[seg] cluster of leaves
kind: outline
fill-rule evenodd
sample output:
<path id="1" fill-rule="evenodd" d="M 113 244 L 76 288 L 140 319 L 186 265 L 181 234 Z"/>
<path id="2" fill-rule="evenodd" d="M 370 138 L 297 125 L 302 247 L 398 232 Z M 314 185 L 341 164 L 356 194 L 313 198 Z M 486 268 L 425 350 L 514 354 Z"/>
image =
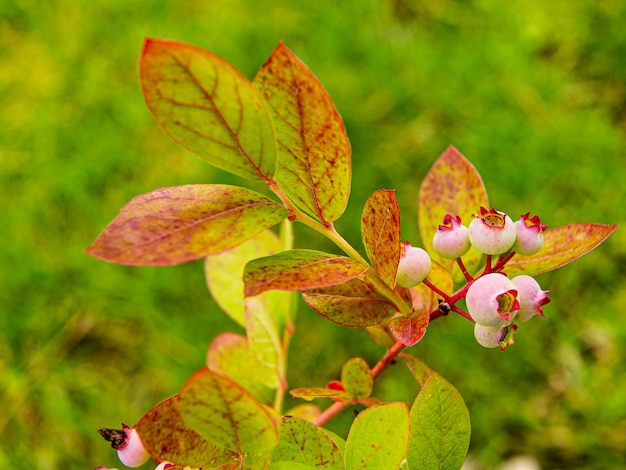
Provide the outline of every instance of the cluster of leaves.
<path id="1" fill-rule="evenodd" d="M 246 335 L 223 333 L 210 344 L 206 366 L 191 376 L 178 394 L 153 407 L 135 426 L 153 459 L 183 466 L 235 468 L 432 468 L 460 468 L 469 445 L 469 414 L 455 387 L 414 357 L 401 351 L 421 341 L 431 320 L 443 315 L 439 301 L 462 298 L 454 293 L 455 285 L 467 281 L 452 261 L 436 257 L 427 283 L 408 289 L 395 285 L 402 250 L 399 208 L 393 190 L 377 190 L 367 200 L 361 218 L 362 238 L 369 261 L 343 239 L 332 225 L 346 209 L 351 183 L 351 149 L 341 117 L 320 82 L 284 44 L 279 45 L 251 82 L 226 61 L 200 48 L 176 42 L 150 39 L 145 42 L 140 64 L 141 82 L 146 102 L 161 127 L 178 143 L 211 164 L 256 183 L 263 182 L 280 201 L 243 187 L 214 184 L 198 184 L 159 189 L 131 200 L 88 250 L 91 255 L 116 263 L 134 265 L 171 265 L 205 257 L 207 284 L 221 308 L 245 329 Z M 367 329 L 373 339 L 387 348 L 387 353 L 372 369 L 360 357 L 347 361 L 340 380 L 325 387 L 291 390 L 291 395 L 305 399 L 330 398 L 335 403 L 324 411 L 310 403 L 284 412 L 282 408 L 287 387 L 286 366 L 288 348 L 293 334 L 294 291 L 300 291 L 306 303 L 319 314 L 339 324 Z M 460 153 L 450 147 L 433 167 L 420 188 L 420 231 L 426 249 L 444 215 L 450 212 L 468 220 L 478 207 L 490 205 L 480 175 Z M 537 255 L 510 260 L 506 273 L 536 274 L 560 267 L 599 245 L 616 227 L 575 223 L 546 232 L 546 247 Z M 373 383 L 397 356 L 406 362 L 421 388 L 410 410 L 406 403 L 385 403 L 372 396 Z M 347 256 L 294 248 L 290 224 L 298 221 L 330 238 Z M 359 403 L 367 407 L 355 420 L 346 441 L 320 427 L 345 407 Z M 466 270 L 478 272 L 484 257 L 475 250 L 464 256 Z M 282 222 L 279 236 L 269 229 Z"/>

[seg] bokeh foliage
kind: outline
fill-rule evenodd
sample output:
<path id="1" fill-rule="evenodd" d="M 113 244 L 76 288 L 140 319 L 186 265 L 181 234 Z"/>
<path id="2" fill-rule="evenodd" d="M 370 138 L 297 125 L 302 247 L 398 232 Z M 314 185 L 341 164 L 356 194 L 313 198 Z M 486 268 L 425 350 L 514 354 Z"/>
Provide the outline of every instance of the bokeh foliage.
<path id="1" fill-rule="evenodd" d="M 347 213 L 336 225 L 358 248 L 360 212 L 369 194 L 379 188 L 396 188 L 402 215 L 403 236 L 417 245 L 417 193 L 420 181 L 440 153 L 451 143 L 462 151 L 482 173 L 493 205 L 515 216 L 530 210 L 551 227 L 571 222 L 624 223 L 626 172 L 626 4 L 618 0 L 411 1 L 407 0 L 225 1 L 68 1 L 7 0 L 0 3 L 0 284 L 0 466 L 49 469 L 120 465 L 94 429 L 137 420 L 152 404 L 176 392 L 189 374 L 203 364 L 208 342 L 220 331 L 240 328 L 221 313 L 205 289 L 201 262 L 169 268 L 135 268 L 110 265 L 84 255 L 84 250 L 127 200 L 158 187 L 190 183 L 241 183 L 175 146 L 155 124 L 142 99 L 135 67 L 144 36 L 169 38 L 192 43 L 219 54 L 251 78 L 281 39 L 321 78 L 343 116 L 353 146 L 353 188 Z M 483 349 L 473 340 L 471 324 L 457 316 L 435 322 L 415 351 L 457 387 L 469 405 L 473 427 L 470 455 L 477 468 L 493 468 L 513 455 L 532 455 L 546 468 L 623 468 L 626 443 L 626 320 L 622 307 L 626 302 L 626 236 L 621 228 L 599 249 L 570 266 L 539 278 L 552 292 L 545 319 L 537 319 L 520 329 L 515 346 L 502 353 Z M 362 353 L 371 364 L 383 350 L 366 345 L 361 332 L 331 324 L 302 307 L 291 357 L 291 387 L 316 386 L 338 377 L 344 360 Z M 376 391 L 392 399 L 406 399 L 416 392 L 410 377 L 398 368 L 383 378 Z M 298 227 L 298 245 L 333 250 L 326 242 Z"/>

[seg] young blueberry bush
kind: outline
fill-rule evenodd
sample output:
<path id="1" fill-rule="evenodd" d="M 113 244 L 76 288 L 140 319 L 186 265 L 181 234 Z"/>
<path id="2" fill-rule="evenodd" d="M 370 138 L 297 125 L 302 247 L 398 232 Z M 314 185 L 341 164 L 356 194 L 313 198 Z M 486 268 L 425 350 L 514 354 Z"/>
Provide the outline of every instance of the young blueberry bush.
<path id="1" fill-rule="evenodd" d="M 320 82 L 286 46 L 280 43 L 251 82 L 224 60 L 195 46 L 170 41 L 147 39 L 140 59 L 140 79 L 146 102 L 159 125 L 176 142 L 213 165 L 251 181 L 265 183 L 273 198 L 242 187 L 217 184 L 196 184 L 158 189 L 129 201 L 87 251 L 106 261 L 128 265 L 170 265 L 203 258 L 208 287 L 219 306 L 243 328 L 246 334 L 220 333 L 209 346 L 206 364 L 188 378 L 179 393 L 154 406 L 133 426 L 98 430 L 128 467 L 138 467 L 152 457 L 157 469 L 199 468 L 244 469 L 401 469 L 461 468 L 469 447 L 470 414 L 455 387 L 406 350 L 423 339 L 430 322 L 454 312 L 474 323 L 474 335 L 481 346 L 504 349 L 511 345 L 520 324 L 543 312 L 547 294 L 532 276 L 563 266 L 600 245 L 617 227 L 582 222 L 548 230 L 538 216 L 522 215 L 518 221 L 490 206 L 481 177 L 467 159 L 451 146 L 441 155 L 423 181 L 419 193 L 419 226 L 423 248 L 401 241 L 400 210 L 393 190 L 376 190 L 367 200 L 360 220 L 366 259 L 337 232 L 333 224 L 346 209 L 351 182 L 351 148 L 340 116 Z M 289 390 L 286 374 L 288 348 L 294 334 L 294 292 L 298 290 L 309 307 L 330 321 L 366 330 L 386 351 L 372 367 L 362 358 L 347 358 L 339 378 L 325 386 Z M 396 361 L 405 362 L 416 381 L 416 399 L 411 403 L 389 402 L 372 395 L 373 384 Z M 293 247 L 291 224 L 299 222 L 331 239 L 345 254 L 340 255 Z M 344 409 L 357 404 L 363 407 L 344 439 L 323 426 Z M 285 393 L 304 400 L 331 399 L 329 406 L 306 404 L 284 410 Z"/>

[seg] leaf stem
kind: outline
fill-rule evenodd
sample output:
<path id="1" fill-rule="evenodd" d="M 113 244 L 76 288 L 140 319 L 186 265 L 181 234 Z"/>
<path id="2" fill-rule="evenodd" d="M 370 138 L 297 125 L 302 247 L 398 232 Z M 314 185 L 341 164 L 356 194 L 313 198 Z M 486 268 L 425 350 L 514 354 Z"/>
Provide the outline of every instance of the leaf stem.
<path id="1" fill-rule="evenodd" d="M 377 291 L 393 302 L 398 311 L 404 314 L 411 313 L 412 309 L 401 297 L 396 291 L 389 286 L 377 275 L 368 261 L 348 242 L 337 232 L 332 223 L 326 225 L 314 219 L 310 216 L 299 209 L 281 189 L 276 182 L 271 182 L 267 185 L 281 200 L 291 213 L 289 220 L 298 221 L 311 228 L 329 239 L 350 257 L 356 261 L 368 267 L 371 274 L 367 277 L 374 285 Z"/>

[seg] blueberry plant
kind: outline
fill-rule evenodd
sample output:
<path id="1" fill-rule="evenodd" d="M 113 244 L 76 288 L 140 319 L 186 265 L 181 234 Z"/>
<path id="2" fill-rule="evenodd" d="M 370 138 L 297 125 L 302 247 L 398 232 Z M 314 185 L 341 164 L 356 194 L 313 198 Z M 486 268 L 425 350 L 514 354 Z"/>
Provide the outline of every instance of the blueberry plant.
<path id="1" fill-rule="evenodd" d="M 242 327 L 246 334 L 220 333 L 208 347 L 207 363 L 189 377 L 179 393 L 152 407 L 134 426 L 98 430 L 117 452 L 124 466 L 137 467 L 154 458 L 159 470 L 180 468 L 263 469 L 459 469 L 464 461 L 470 441 L 470 415 L 457 389 L 407 350 L 425 337 L 429 323 L 453 313 L 472 321 L 476 340 L 485 347 L 504 349 L 512 344 L 519 325 L 537 315 L 550 299 L 532 276 L 561 267 L 597 247 L 617 228 L 613 225 L 578 223 L 547 230 L 538 217 L 524 214 L 517 221 L 490 206 L 482 179 L 470 162 L 452 147 L 445 150 L 422 182 L 419 192 L 419 227 L 423 248 L 401 241 L 399 207 L 393 190 L 375 190 L 366 202 L 360 220 L 365 257 L 337 232 L 333 224 L 346 209 L 351 185 L 351 148 L 341 117 L 321 83 L 285 45 L 280 43 L 251 82 L 225 60 L 197 47 L 172 41 L 147 39 L 140 59 L 140 80 L 146 103 L 160 126 L 174 141 L 215 166 L 268 188 L 267 195 L 242 187 L 219 184 L 194 184 L 159 189 L 132 199 L 96 240 L 87 253 L 107 261 L 127 265 L 172 265 L 203 258 L 208 287 L 220 307 Z M 361 358 L 346 358 L 340 377 L 326 385 L 289 390 L 286 373 L 289 345 L 294 335 L 295 291 L 299 291 L 308 307 L 327 319 L 348 327 L 363 328 L 386 350 L 378 362 L 371 365 Z M 393 362 L 405 362 L 416 381 L 416 398 L 412 403 L 390 402 L 372 395 L 373 385 Z M 292 222 L 306 225 L 334 242 L 343 255 L 293 247 Z M 358 403 L 362 408 L 344 439 L 323 427 L 341 411 Z M 304 400 L 300 406 L 284 410 L 285 393 Z"/>

